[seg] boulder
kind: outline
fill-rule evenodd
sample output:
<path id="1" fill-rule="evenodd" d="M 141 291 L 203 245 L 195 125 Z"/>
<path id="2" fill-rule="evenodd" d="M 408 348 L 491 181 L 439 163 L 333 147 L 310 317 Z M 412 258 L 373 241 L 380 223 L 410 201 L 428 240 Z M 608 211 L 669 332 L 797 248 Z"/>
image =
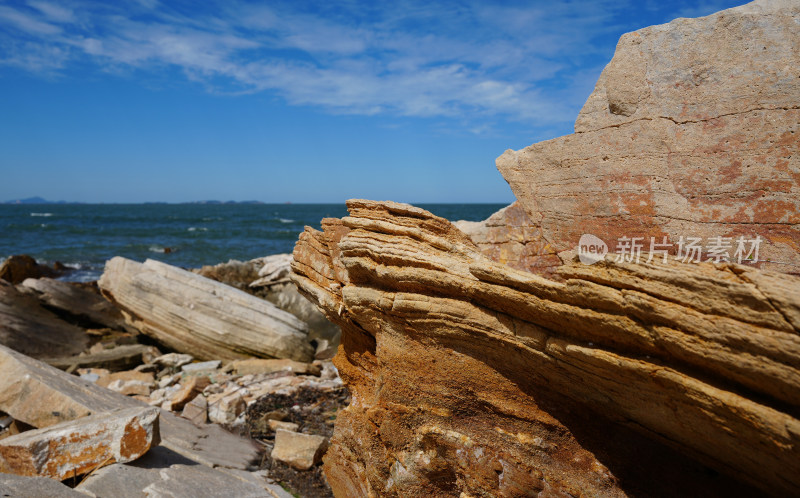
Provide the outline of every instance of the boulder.
<path id="1" fill-rule="evenodd" d="M 34 279 L 30 278 L 23 281 L 21 285 L 21 290 L 29 292 L 34 295 L 46 306 L 68 316 L 73 323 L 77 323 L 87 328 L 107 328 L 135 333 L 139 332 L 127 325 L 119 309 L 102 296 L 95 287 L 84 284 L 76 284 L 45 278 Z"/>
<path id="2" fill-rule="evenodd" d="M 54 277 L 60 273 L 57 269 L 38 264 L 34 258 L 28 255 L 13 255 L 0 264 L 0 280 L 4 280 L 12 284 L 18 284 L 29 278 Z"/>
<path id="3" fill-rule="evenodd" d="M 98 283 L 104 294 L 123 309 L 129 322 L 136 328 L 176 351 L 189 354 L 199 359 L 238 359 L 251 356 L 295 359 L 299 361 L 309 361 L 313 356 L 313 350 L 308 342 L 306 325 L 295 317 L 263 300 L 223 284 L 166 264 L 151 260 L 141 263 L 116 256 L 107 262 L 105 271 Z"/>
<path id="4" fill-rule="evenodd" d="M 117 371 L 130 369 L 138 366 L 145 362 L 145 358 L 153 355 L 157 351 L 154 347 L 140 344 L 132 344 L 119 346 L 109 349 L 104 349 L 99 352 L 88 354 L 82 354 L 74 356 L 51 358 L 44 359 L 45 362 L 51 365 L 64 370 L 79 368 L 102 368 Z"/>
<path id="5" fill-rule="evenodd" d="M 85 331 L 62 320 L 53 313 L 42 307 L 41 303 L 34 297 L 20 292 L 12 285 L 0 280 L 0 344 L 30 356 L 39 358 L 65 355 L 76 355 L 81 352 L 88 346 L 89 338 Z"/>
<path id="6" fill-rule="evenodd" d="M 248 360 L 239 360 L 232 363 L 231 366 L 236 373 L 240 375 L 249 375 L 268 374 L 281 371 L 291 372 L 300 375 L 312 375 L 319 376 L 321 372 L 321 366 L 308 363 L 297 362 L 292 360 L 260 359 L 250 359 Z"/>
<path id="7" fill-rule="evenodd" d="M 532 222 L 519 202 L 515 202 L 495 213 L 486 220 L 479 222 L 474 222 L 461 220 L 453 222 L 453 225 L 467 235 L 488 258 L 516 269 L 554 276 L 553 270 L 562 263 L 555 251 L 542 236 L 541 228 Z"/>
<path id="8" fill-rule="evenodd" d="M 86 495 L 80 493 L 57 481 L 50 478 L 40 477 L 32 477 L 20 476 L 13 474 L 0 473 L 0 496 L 7 497 L 26 497 L 49 498 L 86 498 Z"/>
<path id="9" fill-rule="evenodd" d="M 0 472 L 35 477 L 48 477 L 59 480 L 81 475 L 108 464 L 118 462 L 127 462 L 137 459 L 159 442 L 158 420 L 159 412 L 157 408 L 137 408 L 123 410 L 89 416 L 58 424 L 42 429 L 27 431 L 0 441 Z"/>
<path id="10" fill-rule="evenodd" d="M 327 439 L 321 436 L 299 433 L 281 428 L 277 428 L 275 435 L 275 444 L 271 454 L 271 458 L 284 463 L 298 470 L 307 470 L 320 461 L 327 448 Z"/>
<path id="11" fill-rule="evenodd" d="M 546 244 L 558 253 L 576 248 L 583 234 L 593 234 L 614 249 L 625 238 L 641 237 L 645 246 L 665 241 L 673 252 L 697 237 L 705 255 L 725 254 L 736 262 L 740 237 L 746 254 L 755 246 L 760 250 L 752 265 L 781 272 L 800 274 L 800 80 L 796 69 L 800 64 L 800 31 L 797 27 L 800 5 L 794 0 L 760 0 L 698 19 L 682 19 L 622 35 L 615 54 L 577 118 L 574 134 L 538 143 L 517 151 L 509 150 L 497 159 L 497 166 Z"/>
<path id="12" fill-rule="evenodd" d="M 119 393 L 129 396 L 137 395 L 144 396 L 149 396 L 154 388 L 155 378 L 153 374 L 148 372 L 130 371 L 124 371 L 110 374 L 99 378 L 96 383 L 98 385 Z"/>
<path id="13" fill-rule="evenodd" d="M 793 321 L 800 309 L 800 278 L 729 263 L 692 264 L 658 258 L 650 263 L 618 262 L 609 257 L 590 266 L 576 261 L 558 270 L 562 283 L 488 260 L 473 242 L 448 222 L 421 209 L 397 203 L 350 200 L 348 218 L 324 221 L 322 233 L 308 227 L 295 247 L 293 269 L 297 286 L 343 328 L 342 344 L 334 362 L 353 397 L 353 405 L 339 414 L 324 468 L 335 494 L 345 496 L 391 493 L 407 496 L 453 494 L 519 495 L 532 490 L 602 496 L 758 493 L 754 488 L 777 494 L 795 495 L 800 488 L 800 423 L 795 414 L 800 401 L 800 330 Z M 727 476 L 716 479 L 706 465 Z"/>

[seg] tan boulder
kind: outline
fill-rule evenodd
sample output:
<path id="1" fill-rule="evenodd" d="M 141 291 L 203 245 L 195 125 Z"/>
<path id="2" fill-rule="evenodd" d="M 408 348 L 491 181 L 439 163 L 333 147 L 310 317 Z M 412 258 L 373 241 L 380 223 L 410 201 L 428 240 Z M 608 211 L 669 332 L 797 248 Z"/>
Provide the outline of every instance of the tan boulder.
<path id="1" fill-rule="evenodd" d="M 321 372 L 321 367 L 317 365 L 285 359 L 250 359 L 246 360 L 239 360 L 232 363 L 233 370 L 240 375 L 250 375 L 267 374 L 282 371 L 286 371 L 301 375 L 312 375 L 319 376 Z"/>
<path id="2" fill-rule="evenodd" d="M 298 433 L 280 428 L 275 432 L 275 444 L 271 454 L 271 458 L 284 463 L 298 470 L 307 470 L 320 461 L 327 448 L 327 439 L 321 436 Z"/>
<path id="3" fill-rule="evenodd" d="M 755 266 L 800 275 L 800 82 L 796 68 L 800 66 L 800 32 L 797 28 L 800 3 L 788 0 L 761 0 L 698 19 L 682 19 L 622 35 L 615 53 L 577 119 L 574 134 L 538 143 L 517 151 L 508 151 L 497 159 L 497 166 L 546 243 L 558 252 L 576 249 L 583 234 L 598 236 L 614 251 L 622 238 L 641 237 L 645 248 L 665 241 L 675 253 L 683 236 L 685 248 L 692 238 L 699 238 L 703 254 L 713 256 L 716 248 L 736 262 L 740 239 L 744 256 L 755 246 L 760 249 Z"/>

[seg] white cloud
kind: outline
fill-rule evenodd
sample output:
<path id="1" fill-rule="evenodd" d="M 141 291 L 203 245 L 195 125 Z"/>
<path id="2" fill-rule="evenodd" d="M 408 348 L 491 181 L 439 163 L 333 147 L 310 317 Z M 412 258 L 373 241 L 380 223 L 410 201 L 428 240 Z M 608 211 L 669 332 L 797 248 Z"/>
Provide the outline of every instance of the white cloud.
<path id="1" fill-rule="evenodd" d="M 129 67 L 146 72 L 169 66 L 182 69 L 189 79 L 203 83 L 213 91 L 225 93 L 270 91 L 283 97 L 289 104 L 321 107 L 337 113 L 369 114 L 384 113 L 420 117 L 453 116 L 464 118 L 498 116 L 534 123 L 564 122 L 574 120 L 575 86 L 569 76 L 592 53 L 591 38 L 604 32 L 618 2 L 607 0 L 577 0 L 565 5 L 559 2 L 538 3 L 524 7 L 499 7 L 467 2 L 441 6 L 408 0 L 384 4 L 379 8 L 368 4 L 332 3 L 312 12 L 292 4 L 263 6 L 243 2 L 214 4 L 199 11 L 182 11 L 179 5 L 140 0 L 138 7 L 90 3 L 72 3 L 73 10 L 44 0 L 29 0 L 26 6 L 0 7 L 0 26 L 9 24 L 24 32 L 27 40 L 4 39 L 0 31 L 0 44 L 10 56 L 0 62 L 39 71 L 69 66 L 70 61 L 87 59 L 109 69 Z"/>

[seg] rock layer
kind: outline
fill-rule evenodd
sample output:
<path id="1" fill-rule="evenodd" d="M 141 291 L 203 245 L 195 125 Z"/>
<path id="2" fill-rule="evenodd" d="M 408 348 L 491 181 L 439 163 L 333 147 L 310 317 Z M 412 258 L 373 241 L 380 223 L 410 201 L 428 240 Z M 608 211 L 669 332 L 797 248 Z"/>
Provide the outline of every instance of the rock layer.
<path id="1" fill-rule="evenodd" d="M 126 312 L 129 320 L 135 328 L 176 350 L 190 354 L 199 359 L 239 359 L 251 356 L 285 358 L 301 361 L 311 361 L 314 352 L 307 339 L 307 326 L 295 317 L 267 302 L 239 290 L 181 269 L 152 260 L 141 263 L 116 256 L 107 262 L 106 269 L 98 284 L 103 292 Z"/>
<path id="2" fill-rule="evenodd" d="M 323 220 L 323 233 L 307 227 L 295 247 L 293 268 L 297 287 L 344 330 L 335 363 L 354 400 L 340 416 L 325 460 L 327 476 L 336 495 L 443 496 L 462 493 L 512 497 L 547 490 L 579 495 L 618 496 L 625 494 L 670 495 L 669 485 L 684 493 L 741 492 L 746 486 L 724 490 L 729 479 L 714 480 L 684 461 L 682 454 L 765 491 L 781 494 L 800 493 L 800 421 L 796 418 L 800 397 L 800 279 L 732 264 L 617 263 L 610 259 L 588 266 L 575 262 L 558 270 L 565 282 L 556 282 L 491 261 L 463 234 L 444 219 L 408 205 L 349 200 L 349 218 Z"/>
<path id="3" fill-rule="evenodd" d="M 519 151 L 505 151 L 496 164 L 545 241 L 558 252 L 576 248 L 582 234 L 594 234 L 613 247 L 621 237 L 643 237 L 646 245 L 665 236 L 676 247 L 681 237 L 701 237 L 705 246 L 716 237 L 732 237 L 731 257 L 737 248 L 736 238 L 761 239 L 759 259 L 763 268 L 800 275 L 800 28 L 800 4 L 791 0 L 761 0 L 699 19 L 678 19 L 668 24 L 650 27 L 622 36 L 615 53 L 577 119 L 574 134 L 535 144 Z"/>

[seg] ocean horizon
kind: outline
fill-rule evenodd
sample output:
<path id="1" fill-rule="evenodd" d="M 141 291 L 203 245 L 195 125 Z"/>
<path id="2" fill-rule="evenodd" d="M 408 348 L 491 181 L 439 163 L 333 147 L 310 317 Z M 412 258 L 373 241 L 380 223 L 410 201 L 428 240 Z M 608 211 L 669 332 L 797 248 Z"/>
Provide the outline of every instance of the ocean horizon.
<path id="1" fill-rule="evenodd" d="M 183 268 L 196 268 L 228 261 L 232 259 L 244 261 L 273 254 L 291 252 L 299 235 L 306 225 L 319 228 L 322 218 L 347 216 L 345 204 L 303 204 L 219 203 L 214 201 L 191 203 L 87 204 L 57 203 L 0 204 L 0 262 L 12 255 L 27 254 L 44 264 L 62 263 L 74 269 L 61 278 L 70 281 L 93 281 L 101 276 L 106 261 L 117 255 L 140 261 L 154 259 Z M 501 203 L 481 204 L 443 204 L 416 204 L 422 208 L 453 221 L 457 220 L 482 221 L 506 205 Z"/>

